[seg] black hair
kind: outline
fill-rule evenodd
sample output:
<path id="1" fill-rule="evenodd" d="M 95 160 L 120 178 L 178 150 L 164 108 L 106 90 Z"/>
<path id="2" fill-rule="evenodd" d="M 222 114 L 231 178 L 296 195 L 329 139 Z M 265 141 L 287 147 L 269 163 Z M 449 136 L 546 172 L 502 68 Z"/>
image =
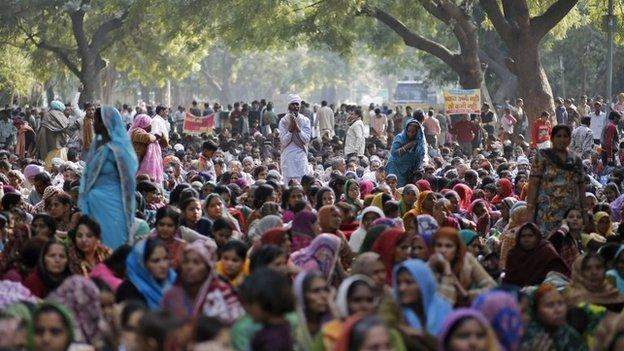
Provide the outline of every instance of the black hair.
<path id="1" fill-rule="evenodd" d="M 581 270 L 585 270 L 586 266 L 590 259 L 598 259 L 606 270 L 606 266 L 605 261 L 602 256 L 595 252 L 587 252 L 585 256 L 582 258 L 581 265 Z"/>
<path id="2" fill-rule="evenodd" d="M 195 324 L 195 336 L 194 341 L 197 343 L 209 341 L 215 339 L 222 330 L 226 329 L 226 325 L 222 323 L 219 319 L 213 317 L 209 317 L 204 315 L 200 315 L 197 320 Z"/>
<path id="3" fill-rule="evenodd" d="M 158 189 L 156 185 L 150 181 L 141 181 L 136 185 L 136 190 L 142 193 L 143 194 L 157 191 Z"/>
<path id="4" fill-rule="evenodd" d="M 399 211 L 399 204 L 397 201 L 389 200 L 390 201 L 386 201 L 383 205 L 383 211 L 385 215 L 385 216 L 389 216 L 389 215 L 398 211 Z"/>
<path id="5" fill-rule="evenodd" d="M 162 111 L 168 109 L 164 106 L 160 105 L 158 105 L 155 110 L 155 113 L 158 114 Z"/>
<path id="6" fill-rule="evenodd" d="M 79 225 L 83 225 L 87 226 L 89 230 L 93 233 L 93 235 L 99 239 L 101 239 L 101 229 L 99 224 L 88 216 L 86 215 L 82 215 L 76 224 L 75 228 L 69 231 L 68 235 L 73 243 L 75 244 L 76 235 Z"/>
<path id="7" fill-rule="evenodd" d="M 181 192 L 185 189 L 190 188 L 190 184 L 186 183 L 181 183 L 177 185 L 176 185 L 172 191 L 171 191 L 169 199 L 169 203 L 172 205 L 177 205 L 180 199 Z"/>
<path id="8" fill-rule="evenodd" d="M 159 224 L 158 223 L 161 219 L 166 218 L 171 218 L 176 226 L 180 225 L 179 224 L 180 216 L 181 214 L 179 209 L 170 205 L 169 205 L 162 207 L 156 211 L 156 217 L 155 222 L 157 226 Z"/>
<path id="9" fill-rule="evenodd" d="M 250 271 L 255 271 L 255 270 L 268 265 L 276 259 L 282 255 L 284 255 L 284 251 L 276 245 L 263 245 L 251 255 L 250 262 Z"/>
<path id="10" fill-rule="evenodd" d="M 289 209 L 292 210 L 289 205 L 289 199 L 291 194 L 296 190 L 301 191 L 303 194 L 303 189 L 301 186 L 295 185 L 296 186 L 291 186 L 286 189 L 282 194 L 281 205 L 282 209 L 287 210 Z"/>
<path id="11" fill-rule="evenodd" d="M 247 252 L 248 248 L 246 244 L 239 240 L 235 240 L 235 239 L 227 242 L 220 250 L 221 254 L 228 251 L 234 251 L 234 252 L 237 256 L 243 260 L 245 260 L 247 256 Z"/>
<path id="12" fill-rule="evenodd" d="M 219 218 L 213 221 L 212 230 L 214 232 L 223 229 L 227 229 L 234 230 L 232 225 L 229 220 L 228 220 L 224 218 Z"/>
<path id="13" fill-rule="evenodd" d="M 21 194 L 12 192 L 9 192 L 4 194 L 1 201 L 2 208 L 4 211 L 8 211 L 12 209 L 14 207 L 20 204 L 22 200 L 22 198 Z"/>
<path id="14" fill-rule="evenodd" d="M 157 238 L 147 238 L 145 242 L 145 245 L 143 261 L 145 263 L 147 262 L 149 258 L 157 247 L 162 247 L 166 250 L 167 250 L 166 246 L 164 242 Z"/>
<path id="15" fill-rule="evenodd" d="M 32 316 L 32 324 L 35 325 L 37 320 L 42 314 L 53 313 L 57 314 L 61 320 L 67 332 L 68 338 L 69 339 L 66 346 L 68 348 L 74 340 L 70 337 L 73 333 L 72 327 L 74 322 L 71 316 L 65 313 L 61 310 L 59 306 L 55 304 L 50 302 L 45 301 L 38 305 L 35 309 Z"/>
<path id="16" fill-rule="evenodd" d="M 198 191 L 191 187 L 182 190 L 176 203 L 176 204 L 180 204 L 184 202 L 186 199 L 191 198 L 199 198 L 200 196 Z"/>
<path id="17" fill-rule="evenodd" d="M 188 197 L 181 201 L 178 207 L 182 212 L 184 212 L 188 206 L 194 202 L 199 202 L 201 207 L 201 201 L 196 197 Z"/>
<path id="18" fill-rule="evenodd" d="M 560 124 L 558 124 L 552 128 L 551 134 L 551 138 L 553 138 L 560 130 L 564 130 L 567 134 L 567 136 L 571 136 L 572 131 L 570 127 L 566 125 Z"/>
<path id="19" fill-rule="evenodd" d="M 52 181 L 50 174 L 49 174 L 46 172 L 41 172 L 34 176 L 34 182 L 40 182 L 46 185 L 47 186 L 51 185 L 51 181 Z"/>
<path id="20" fill-rule="evenodd" d="M 384 322 L 378 317 L 373 315 L 364 317 L 353 326 L 349 334 L 349 340 L 348 351 L 356 351 L 360 349 L 365 339 L 368 332 L 373 328 L 379 326 L 383 326 L 387 328 Z"/>
<path id="21" fill-rule="evenodd" d="M 328 192 L 330 192 L 335 195 L 335 194 L 332 188 L 328 187 L 323 187 L 319 189 L 315 196 L 316 200 L 315 209 L 318 210 L 323 206 L 323 201 L 322 199 L 324 194 Z"/>
<path id="22" fill-rule="evenodd" d="M 289 312 L 294 310 L 295 300 L 290 281 L 286 275 L 271 269 L 264 267 L 256 270 L 248 277 L 244 280 L 239 289 L 241 300 L 246 304 L 256 304 L 265 312 L 273 316 L 281 316 Z"/>
<path id="23" fill-rule="evenodd" d="M 56 223 L 53 218 L 49 215 L 44 213 L 40 214 L 35 214 L 31 222 L 31 226 L 33 222 L 37 220 L 42 220 L 47 227 L 49 228 L 50 232 L 50 237 L 51 239 L 54 235 L 57 229 L 57 227 Z"/>
<path id="24" fill-rule="evenodd" d="M 254 193 L 254 200 L 253 204 L 255 209 L 259 209 L 262 205 L 262 204 L 266 202 L 268 197 L 274 194 L 276 190 L 271 186 L 267 184 L 260 184 L 256 189 Z"/>
<path id="25" fill-rule="evenodd" d="M 132 250 L 132 245 L 124 244 L 115 249 L 111 255 L 107 258 L 103 262 L 107 268 L 109 268 L 112 272 L 117 278 L 121 279 L 125 277 L 126 267 L 126 260 L 128 256 Z"/>
<path id="26" fill-rule="evenodd" d="M 42 249 L 46 242 L 43 238 L 34 237 L 27 240 L 24 244 L 21 250 L 20 257 L 20 261 L 22 265 L 28 268 L 32 268 L 36 267 L 40 254 L 41 256 Z"/>
<path id="27" fill-rule="evenodd" d="M 212 141 L 211 140 L 207 140 L 202 143 L 202 150 L 212 151 L 216 151 L 218 150 L 218 146 Z"/>
<path id="28" fill-rule="evenodd" d="M 155 311 L 148 311 L 140 318 L 138 329 L 138 333 L 146 338 L 154 339 L 158 345 L 157 350 L 161 351 L 165 351 L 164 345 L 168 337 L 171 333 L 175 333 L 178 328 L 182 325 L 180 320 L 171 312 L 163 310 L 159 310 Z"/>
<path id="29" fill-rule="evenodd" d="M 120 319 L 122 329 L 127 329 L 129 321 L 131 317 L 134 313 L 139 311 L 144 313 L 148 311 L 147 307 L 143 301 L 137 300 L 129 300 L 124 303 L 123 308 L 121 312 Z"/>

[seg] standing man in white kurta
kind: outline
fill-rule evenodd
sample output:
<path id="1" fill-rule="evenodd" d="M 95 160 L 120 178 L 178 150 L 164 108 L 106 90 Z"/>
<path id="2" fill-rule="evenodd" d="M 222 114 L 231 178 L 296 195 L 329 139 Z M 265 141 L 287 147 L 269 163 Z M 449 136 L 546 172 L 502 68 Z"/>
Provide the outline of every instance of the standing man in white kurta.
<path id="1" fill-rule="evenodd" d="M 281 167 L 284 184 L 289 184 L 290 180 L 301 181 L 302 176 L 306 174 L 308 170 L 308 161 L 307 157 L 308 145 L 311 139 L 312 133 L 310 120 L 299 113 L 301 102 L 301 98 L 295 94 L 291 94 L 289 97 L 288 111 L 284 117 L 279 121 L 279 132 L 282 150 L 281 159 Z"/>

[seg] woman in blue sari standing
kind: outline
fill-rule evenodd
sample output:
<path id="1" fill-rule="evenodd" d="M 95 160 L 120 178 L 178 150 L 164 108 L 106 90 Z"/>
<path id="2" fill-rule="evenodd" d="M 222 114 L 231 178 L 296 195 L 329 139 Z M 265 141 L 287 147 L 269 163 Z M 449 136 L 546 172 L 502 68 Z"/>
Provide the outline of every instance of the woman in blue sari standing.
<path id="1" fill-rule="evenodd" d="M 87 164 L 80 183 L 80 193 L 78 205 L 83 214 L 87 215 L 96 221 L 101 227 L 103 244 L 114 249 L 127 242 L 129 231 L 134 221 L 136 201 L 134 193 L 136 186 L 135 176 L 138 168 L 137 158 L 119 112 L 114 107 L 104 106 L 96 110 L 93 126 L 96 134 L 96 140 L 92 143 L 88 152 L 84 159 Z"/>
<path id="2" fill-rule="evenodd" d="M 386 167 L 387 174 L 393 174 L 397 176 L 397 186 L 402 187 L 411 181 L 413 173 L 420 168 L 425 156 L 424 134 L 420 124 L 416 119 L 412 119 L 407 124 L 404 130 L 394 138 L 391 146 L 390 155 Z"/>

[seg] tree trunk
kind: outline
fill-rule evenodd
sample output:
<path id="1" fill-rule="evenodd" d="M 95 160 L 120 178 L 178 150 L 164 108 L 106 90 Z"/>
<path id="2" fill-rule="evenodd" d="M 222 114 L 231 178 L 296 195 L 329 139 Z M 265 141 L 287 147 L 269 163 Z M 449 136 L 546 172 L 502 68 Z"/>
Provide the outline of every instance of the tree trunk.
<path id="1" fill-rule="evenodd" d="M 512 70 L 518 78 L 518 92 L 525 102 L 525 110 L 529 120 L 529 131 L 532 127 L 533 121 L 537 119 L 544 110 L 551 114 L 551 123 L 556 124 L 556 119 L 554 113 L 554 105 L 551 87 L 545 72 L 542 66 L 539 54 L 538 43 L 529 34 L 523 38 L 521 37 L 516 46 L 512 48 L 512 57 L 516 60 L 512 64 Z"/>

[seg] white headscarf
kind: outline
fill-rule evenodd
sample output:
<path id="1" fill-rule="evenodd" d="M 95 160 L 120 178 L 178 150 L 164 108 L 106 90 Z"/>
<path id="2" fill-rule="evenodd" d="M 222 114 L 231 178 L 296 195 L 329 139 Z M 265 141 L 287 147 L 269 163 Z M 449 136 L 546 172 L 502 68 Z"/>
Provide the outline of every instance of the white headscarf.
<path id="1" fill-rule="evenodd" d="M 300 96 L 297 94 L 289 94 L 288 99 L 288 104 L 296 103 L 301 104 L 302 100 Z"/>

